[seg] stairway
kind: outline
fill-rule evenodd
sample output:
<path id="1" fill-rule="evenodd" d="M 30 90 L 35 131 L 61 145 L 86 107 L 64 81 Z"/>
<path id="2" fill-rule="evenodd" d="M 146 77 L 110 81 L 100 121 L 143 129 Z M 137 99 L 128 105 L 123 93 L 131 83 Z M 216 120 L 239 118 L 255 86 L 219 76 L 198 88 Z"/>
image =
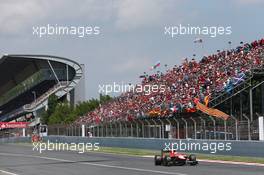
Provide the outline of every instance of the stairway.
<path id="1" fill-rule="evenodd" d="M 257 68 L 259 69 L 252 69 L 250 75 L 248 75 L 246 79 L 242 82 L 236 85 L 232 90 L 232 91 L 228 93 L 229 92 L 224 91 L 220 94 L 214 97 L 210 100 L 209 105 L 212 109 L 213 108 L 217 106 L 226 101 L 234 96 L 235 96 L 245 90 L 249 88 L 255 88 L 263 83 L 264 83 L 264 80 L 263 80 L 259 83 L 260 82 L 256 82 L 252 81 L 254 77 L 259 76 L 260 76 L 264 77 L 264 69 Z"/>

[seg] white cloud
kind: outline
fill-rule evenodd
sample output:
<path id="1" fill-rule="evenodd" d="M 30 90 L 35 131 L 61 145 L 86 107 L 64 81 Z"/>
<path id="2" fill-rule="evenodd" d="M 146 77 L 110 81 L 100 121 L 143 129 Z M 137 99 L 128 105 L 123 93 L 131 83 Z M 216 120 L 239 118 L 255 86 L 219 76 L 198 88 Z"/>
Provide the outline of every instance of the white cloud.
<path id="1" fill-rule="evenodd" d="M 92 0 L 54 0 L 50 1 L 44 0 L 25 0 L 21 1 L 13 0 L 1 0 L 0 7 L 1 14 L 0 17 L 0 34 L 4 35 L 7 34 L 20 34 L 25 28 L 32 29 L 33 24 L 40 24 L 55 23 L 62 24 L 77 23 L 88 24 L 93 22 L 98 23 L 102 22 L 104 24 L 109 22 L 115 25 L 117 29 L 126 30 L 133 30 L 140 27 L 160 25 L 165 19 L 172 18 L 171 13 L 173 11 L 173 18 L 177 21 L 177 6 L 181 0 L 169 0 L 165 2 L 162 0 Z"/>
<path id="2" fill-rule="evenodd" d="M 13 0 L 3 0 L 0 4 L 0 9 L 1 13 L 0 18 L 0 34 L 17 34 L 26 28 L 30 28 L 30 30 L 35 23 L 43 24 L 43 22 L 52 22 L 59 23 L 63 24 L 68 22 L 69 20 L 73 21 L 82 22 L 86 25 L 88 21 L 98 21 L 108 19 L 111 8 L 107 5 L 111 3 L 110 1 L 104 0 L 96 1 L 98 0 L 78 0 L 80 1 L 72 0 L 67 1 L 63 0 L 55 0 L 51 1 L 41 0 L 25 0 L 21 1 Z"/>
<path id="3" fill-rule="evenodd" d="M 141 58 L 127 58 L 123 61 L 117 63 L 113 65 L 112 70 L 118 73 L 136 72 L 146 71 L 150 68 L 151 64 L 151 62 L 149 58 L 139 57 Z"/>
<path id="4" fill-rule="evenodd" d="M 166 1 L 166 2 L 159 0 L 120 0 L 117 4 L 116 26 L 120 29 L 125 30 L 135 29 L 139 27 L 150 26 L 157 25 L 155 24 L 160 24 L 161 21 L 165 19 L 167 14 L 170 10 L 173 5 L 177 4 L 179 0 L 171 1 Z"/>
<path id="5" fill-rule="evenodd" d="M 159 21 L 162 15 L 162 9 L 161 5 L 159 1 L 147 0 L 142 1 L 136 0 L 135 1 L 131 0 L 122 0 L 118 6 L 117 19 L 116 24 L 118 28 L 127 30 L 128 29 L 133 29 L 138 27 L 141 26 L 149 25 L 151 23 L 155 23 L 155 21 Z"/>
<path id="6" fill-rule="evenodd" d="M 0 23 L 1 29 L 0 27 L 0 32 L 9 33 L 13 33 L 17 32 L 31 22 L 44 17 L 46 16 L 43 8 L 41 8 L 41 4 L 36 1 L 29 0 L 17 1 L 12 0 L 10 1 L 5 1 L 0 3 L 0 9 L 1 13 L 0 18 Z"/>

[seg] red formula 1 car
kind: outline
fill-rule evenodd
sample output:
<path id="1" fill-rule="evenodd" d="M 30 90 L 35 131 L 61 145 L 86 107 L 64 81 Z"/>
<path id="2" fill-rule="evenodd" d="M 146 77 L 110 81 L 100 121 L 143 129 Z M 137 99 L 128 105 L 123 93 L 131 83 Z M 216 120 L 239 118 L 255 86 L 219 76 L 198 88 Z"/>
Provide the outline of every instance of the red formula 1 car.
<path id="1" fill-rule="evenodd" d="M 196 156 L 192 154 L 190 155 L 188 155 L 176 152 L 177 151 L 167 150 L 162 150 L 161 153 L 161 155 L 155 155 L 154 161 L 156 166 L 159 165 L 168 166 L 173 165 L 180 166 L 188 164 L 191 165 L 197 165 L 198 163 L 197 159 L 196 161 Z"/>

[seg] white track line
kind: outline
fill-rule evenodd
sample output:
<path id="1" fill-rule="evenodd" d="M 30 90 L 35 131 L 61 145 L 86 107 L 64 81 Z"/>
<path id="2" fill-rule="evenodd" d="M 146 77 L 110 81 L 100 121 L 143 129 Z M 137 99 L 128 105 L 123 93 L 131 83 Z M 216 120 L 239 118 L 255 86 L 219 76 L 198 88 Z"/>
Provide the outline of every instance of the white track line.
<path id="1" fill-rule="evenodd" d="M 3 173 L 9 175 L 19 175 L 14 173 L 13 173 L 2 170 L 0 170 L 0 173 Z"/>
<path id="2" fill-rule="evenodd" d="M 200 160 L 197 160 L 201 162 L 215 163 L 226 164 L 241 165 L 255 166 L 264 167 L 264 164 L 258 163 L 243 162 L 228 161 L 214 160 L 209 160 L 204 159 Z"/>
<path id="3" fill-rule="evenodd" d="M 5 156 L 25 157 L 34 158 L 38 158 L 42 159 L 51 160 L 62 162 L 69 162 L 76 163 L 74 162 L 81 164 L 90 165 L 99 167 L 112 168 L 117 169 L 128 170 L 142 172 L 146 172 L 158 174 L 176 175 L 189 175 L 187 174 L 186 174 L 174 172 L 159 171 L 146 169 L 136 168 L 129 167 L 117 166 L 104 164 L 100 164 L 84 162 L 78 162 L 70 160 L 64 159 L 60 159 L 51 157 L 39 156 L 28 155 L 22 154 L 4 153 L 0 153 L 0 155 Z M 17 175 L 15 174 L 10 174 L 13 175 Z"/>

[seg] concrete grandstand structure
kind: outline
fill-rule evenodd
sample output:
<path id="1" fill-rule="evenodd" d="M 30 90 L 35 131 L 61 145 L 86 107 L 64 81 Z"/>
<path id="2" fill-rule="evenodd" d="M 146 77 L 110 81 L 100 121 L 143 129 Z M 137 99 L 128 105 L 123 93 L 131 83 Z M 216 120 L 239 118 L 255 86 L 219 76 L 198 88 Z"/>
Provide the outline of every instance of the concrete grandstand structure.
<path id="1" fill-rule="evenodd" d="M 120 137 L 165 138 L 190 139 L 246 140 L 264 140 L 264 134 L 263 124 L 264 107 L 264 38 L 250 43 L 242 43 L 234 49 L 219 51 L 211 55 L 203 56 L 200 60 L 186 58 L 180 65 L 176 65 L 172 68 L 163 73 L 159 71 L 150 75 L 143 75 L 142 85 L 161 85 L 165 84 L 167 90 L 163 92 L 160 91 L 147 94 L 143 92 L 127 92 L 107 103 L 102 105 L 95 110 L 90 112 L 76 120 L 73 127 L 67 131 L 67 135 L 76 135 L 77 128 L 81 125 L 87 126 L 88 132 L 96 136 L 105 137 L 113 136 Z"/>
<path id="2" fill-rule="evenodd" d="M 47 107 L 48 97 L 54 93 L 59 99 L 66 98 L 73 104 L 79 100 L 74 98 L 74 89 L 82 77 L 83 75 L 83 70 L 80 64 L 67 58 L 45 55 L 13 55 L 5 54 L 0 60 L 0 112 L 0 121 L 13 121 L 22 118 L 37 116 L 39 112 Z"/>

